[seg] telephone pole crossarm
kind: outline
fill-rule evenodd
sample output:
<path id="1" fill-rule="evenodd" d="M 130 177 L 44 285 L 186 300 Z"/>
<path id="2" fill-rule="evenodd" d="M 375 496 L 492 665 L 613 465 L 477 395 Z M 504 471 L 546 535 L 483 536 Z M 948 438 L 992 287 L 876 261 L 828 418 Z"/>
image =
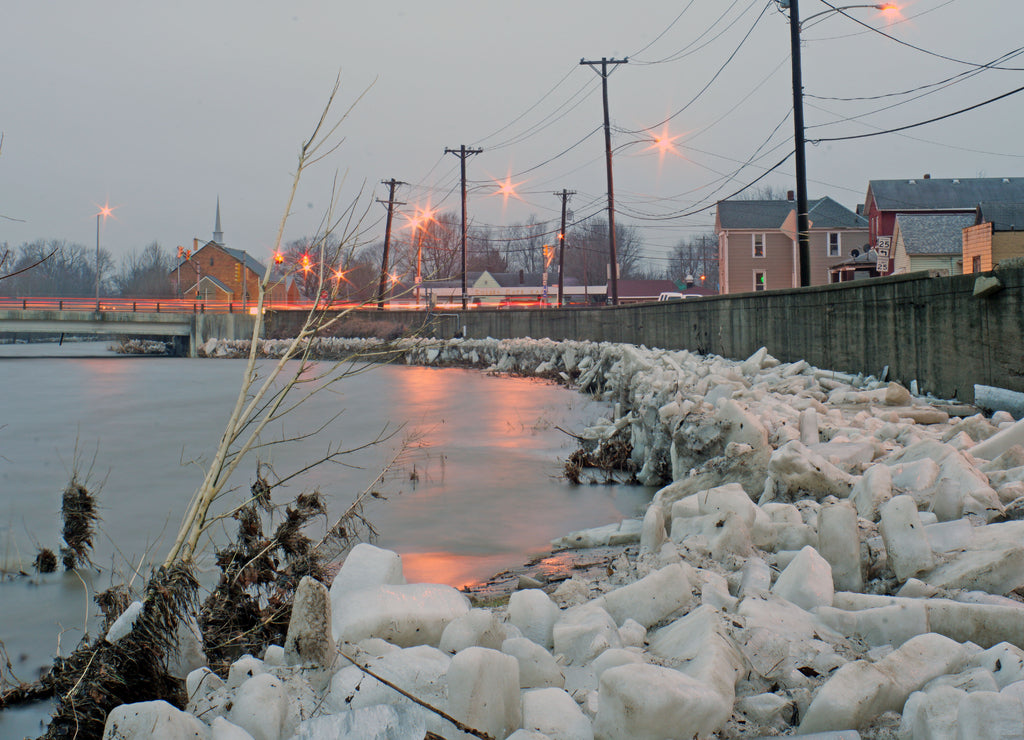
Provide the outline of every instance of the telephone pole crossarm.
<path id="1" fill-rule="evenodd" d="M 457 149 L 445 148 L 445 154 L 454 154 L 460 158 L 461 174 L 461 196 L 462 212 L 461 235 L 461 273 L 462 309 L 466 311 L 468 302 L 467 281 L 467 199 L 466 176 L 466 161 L 468 157 L 482 152 L 482 148 L 470 148 L 462 145 Z"/>
<path id="2" fill-rule="evenodd" d="M 628 63 L 628 57 L 621 59 L 610 59 L 602 57 L 600 61 L 580 59 L 580 65 L 594 67 L 602 79 L 602 93 L 603 101 L 608 200 L 609 255 L 610 262 L 609 273 L 609 289 L 606 301 L 614 305 L 618 305 L 618 270 L 614 213 L 614 194 L 611 141 L 607 81 L 609 74 L 609 65 L 615 66 Z M 599 65 L 600 71 L 596 69 Z"/>

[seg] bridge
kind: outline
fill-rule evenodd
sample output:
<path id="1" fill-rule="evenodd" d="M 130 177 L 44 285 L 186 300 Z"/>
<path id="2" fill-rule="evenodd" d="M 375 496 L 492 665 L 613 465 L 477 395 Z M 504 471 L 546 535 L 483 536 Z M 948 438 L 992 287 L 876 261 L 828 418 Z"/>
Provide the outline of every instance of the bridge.
<path id="1" fill-rule="evenodd" d="M 195 357 L 200 344 L 210 338 L 225 338 L 238 339 L 251 337 L 255 317 L 254 310 L 236 303 L 195 301 L 176 299 L 143 299 L 103 298 L 99 301 L 85 298 L 0 298 L 0 334 L 53 334 L 152 337 L 168 339 L 173 343 L 175 355 Z"/>

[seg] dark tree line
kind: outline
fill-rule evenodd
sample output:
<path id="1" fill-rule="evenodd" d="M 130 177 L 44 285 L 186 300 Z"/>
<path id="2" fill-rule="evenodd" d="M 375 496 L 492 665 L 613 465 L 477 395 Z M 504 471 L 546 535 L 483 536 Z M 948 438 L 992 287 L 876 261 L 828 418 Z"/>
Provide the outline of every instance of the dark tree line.
<path id="1" fill-rule="evenodd" d="M 101 248 L 97 266 L 97 254 L 95 249 L 61 240 L 38 240 L 16 248 L 1 247 L 0 253 L 6 253 L 7 257 L 0 266 L 0 295 L 16 297 L 32 296 L 77 297 L 95 295 L 98 269 L 100 294 L 109 296 L 116 295 L 131 297 L 169 297 L 175 295 L 170 275 L 175 263 L 173 255 L 155 242 L 140 251 L 134 251 L 124 256 L 116 268 L 109 252 Z"/>

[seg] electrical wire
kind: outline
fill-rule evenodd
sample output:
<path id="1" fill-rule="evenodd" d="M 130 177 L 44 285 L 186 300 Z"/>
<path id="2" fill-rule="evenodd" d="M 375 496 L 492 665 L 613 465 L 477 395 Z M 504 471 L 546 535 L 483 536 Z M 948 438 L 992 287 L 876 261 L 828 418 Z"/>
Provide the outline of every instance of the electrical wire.
<path id="1" fill-rule="evenodd" d="M 1024 68 L 995 66 L 991 64 L 981 64 L 964 60 L 938 53 L 910 43 L 896 37 L 868 24 L 845 12 L 841 7 L 837 7 L 827 0 L 820 0 L 828 7 L 867 29 L 899 44 L 930 56 L 968 66 L 987 69 L 1010 71 L 1024 71 Z"/>
<path id="2" fill-rule="evenodd" d="M 807 140 L 813 144 L 818 144 L 826 142 L 842 141 L 866 138 L 907 130 L 954 117 L 990 104 L 1024 91 L 1023 86 L 973 105 L 939 116 L 911 124 L 869 133 L 836 137 L 825 137 Z"/>

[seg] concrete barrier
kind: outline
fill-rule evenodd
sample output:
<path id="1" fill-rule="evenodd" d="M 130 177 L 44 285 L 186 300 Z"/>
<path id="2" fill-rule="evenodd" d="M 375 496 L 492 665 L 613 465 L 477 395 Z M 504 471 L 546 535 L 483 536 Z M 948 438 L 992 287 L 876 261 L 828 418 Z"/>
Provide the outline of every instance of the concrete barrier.
<path id="1" fill-rule="evenodd" d="M 684 349 L 736 359 L 745 358 L 762 346 L 781 361 L 805 360 L 822 368 L 877 375 L 887 366 L 889 378 L 907 385 L 916 380 L 921 392 L 973 403 L 975 383 L 1024 392 L 1024 268 L 986 273 L 999 279 L 1002 288 L 975 296 L 976 274 L 947 277 L 934 273 L 920 273 L 822 286 L 613 307 L 531 310 L 474 309 L 435 315 L 414 311 L 359 311 L 359 319 L 389 321 L 439 337 L 453 337 L 465 327 L 468 337 L 516 338 L 523 337 L 620 342 L 670 349 Z M 268 316 L 268 336 L 285 336 L 299 318 L 282 311 Z"/>

